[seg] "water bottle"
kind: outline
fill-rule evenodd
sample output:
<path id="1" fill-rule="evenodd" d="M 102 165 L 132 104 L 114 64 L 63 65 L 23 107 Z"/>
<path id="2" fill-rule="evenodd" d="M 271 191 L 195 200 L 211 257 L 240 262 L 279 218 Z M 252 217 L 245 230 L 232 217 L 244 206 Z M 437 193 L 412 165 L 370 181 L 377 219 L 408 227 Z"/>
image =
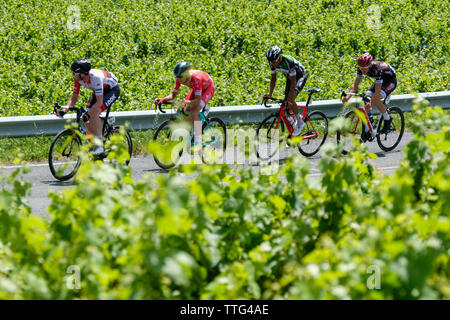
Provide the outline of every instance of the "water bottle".
<path id="1" fill-rule="evenodd" d="M 110 126 L 112 126 L 115 122 L 115 117 L 111 116 L 109 116 L 107 121 Z"/>
<path id="2" fill-rule="evenodd" d="M 295 129 L 297 122 L 297 120 L 295 115 L 290 115 L 287 117 L 293 129 L 294 127 Z"/>
<path id="3" fill-rule="evenodd" d="M 80 121 L 80 124 L 79 129 L 81 134 L 86 135 L 86 134 L 88 130 L 83 121 Z"/>
<path id="4" fill-rule="evenodd" d="M 371 113 L 369 111 L 368 116 L 368 117 L 373 127 L 374 121 L 374 119 Z"/>
<path id="5" fill-rule="evenodd" d="M 205 106 L 204 109 L 203 113 L 206 118 L 207 116 L 208 115 L 210 110 L 210 106 Z"/>

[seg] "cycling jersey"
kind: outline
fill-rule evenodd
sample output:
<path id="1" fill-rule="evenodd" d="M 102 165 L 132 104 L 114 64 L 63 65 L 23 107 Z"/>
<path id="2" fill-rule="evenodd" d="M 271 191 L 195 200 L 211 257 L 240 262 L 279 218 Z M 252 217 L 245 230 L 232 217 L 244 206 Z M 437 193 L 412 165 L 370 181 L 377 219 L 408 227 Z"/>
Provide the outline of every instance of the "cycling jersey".
<path id="1" fill-rule="evenodd" d="M 305 68 L 295 59 L 292 57 L 288 55 L 282 54 L 283 58 L 282 61 L 278 67 L 278 68 L 273 67 L 271 62 L 270 64 L 271 72 L 271 74 L 276 74 L 274 73 L 279 72 L 283 74 L 287 77 L 294 76 L 296 76 L 297 80 L 300 78 L 304 77 L 306 74 Z"/>
<path id="2" fill-rule="evenodd" d="M 73 93 L 78 94 L 80 90 L 81 85 L 89 89 L 93 90 L 96 96 L 103 95 L 103 91 L 108 85 L 111 89 L 118 85 L 118 81 L 114 74 L 110 72 L 105 71 L 98 69 L 92 69 L 88 72 L 90 77 L 88 82 L 80 81 L 74 81 L 74 88 Z"/>
<path id="3" fill-rule="evenodd" d="M 201 106 L 203 107 L 207 104 L 214 94 L 215 89 L 214 84 L 210 76 L 206 73 L 202 71 L 197 71 L 192 74 L 191 79 L 187 86 L 192 89 L 186 97 L 186 100 L 191 100 L 195 97 L 192 96 L 201 96 Z M 177 77 L 175 86 L 173 89 L 173 93 L 178 93 L 181 83 Z"/>
<path id="4" fill-rule="evenodd" d="M 367 75 L 372 78 L 375 79 L 375 83 L 393 83 L 396 78 L 396 74 L 394 69 L 388 64 L 384 62 L 378 61 L 373 61 L 369 68 Z M 363 74 L 361 70 L 358 67 L 357 74 L 357 78 L 362 78 Z"/>

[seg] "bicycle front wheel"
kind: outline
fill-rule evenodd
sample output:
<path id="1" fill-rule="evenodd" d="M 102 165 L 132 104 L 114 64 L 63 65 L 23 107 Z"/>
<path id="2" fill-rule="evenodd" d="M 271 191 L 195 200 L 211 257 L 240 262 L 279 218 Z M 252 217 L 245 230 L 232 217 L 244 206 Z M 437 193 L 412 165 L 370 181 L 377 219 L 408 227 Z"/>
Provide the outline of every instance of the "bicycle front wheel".
<path id="1" fill-rule="evenodd" d="M 326 140 L 328 133 L 328 120 L 326 116 L 323 112 L 317 110 L 312 112 L 304 118 L 305 124 L 302 134 L 302 138 L 303 138 L 298 147 L 301 154 L 307 157 L 310 157 L 317 153 Z"/>
<path id="2" fill-rule="evenodd" d="M 285 140 L 284 133 L 284 123 L 281 119 L 278 123 L 279 116 L 278 114 L 274 114 L 265 118 L 260 124 L 257 129 L 255 139 L 255 149 L 257 157 L 263 160 L 267 160 L 271 158 L 278 152 L 283 145 Z"/>
<path id="3" fill-rule="evenodd" d="M 51 173 L 57 179 L 61 181 L 66 181 L 73 177 L 76 173 L 80 165 L 81 161 L 79 153 L 80 152 L 82 143 L 80 138 L 74 130 L 70 129 L 66 129 L 58 134 L 53 140 L 50 147 L 48 160 Z"/>
<path id="4" fill-rule="evenodd" d="M 403 113 L 401 109 L 397 107 L 392 107 L 387 110 L 389 114 L 392 119 L 391 128 L 388 132 L 384 133 L 379 133 L 377 136 L 377 140 L 378 144 L 382 150 L 387 152 L 393 150 L 400 142 L 403 135 L 405 126 L 405 122 Z M 384 120 L 380 122 L 380 125 L 377 131 L 381 130 L 383 123 L 384 125 Z"/>
<path id="5" fill-rule="evenodd" d="M 224 123 L 221 119 L 217 118 L 209 118 L 202 126 L 202 159 L 205 164 L 223 163 L 226 147 L 227 140 L 226 131 L 226 127 Z"/>
<path id="6" fill-rule="evenodd" d="M 337 131 L 337 143 L 343 145 L 343 153 L 346 154 L 350 152 L 354 147 L 354 139 L 357 141 L 362 141 L 361 138 L 364 128 L 364 124 L 353 110 L 345 114 L 344 117 L 346 121 L 346 130 L 343 132 Z"/>
<path id="7" fill-rule="evenodd" d="M 163 169 L 168 169 L 174 167 L 178 162 L 182 155 L 184 146 L 186 142 L 184 140 L 184 134 L 180 134 L 185 131 L 183 128 L 176 125 L 181 122 L 171 119 L 165 121 L 159 126 L 154 135 L 153 139 L 157 144 L 152 152 L 156 163 Z M 187 132 L 187 136 L 189 136 L 189 132 Z"/>

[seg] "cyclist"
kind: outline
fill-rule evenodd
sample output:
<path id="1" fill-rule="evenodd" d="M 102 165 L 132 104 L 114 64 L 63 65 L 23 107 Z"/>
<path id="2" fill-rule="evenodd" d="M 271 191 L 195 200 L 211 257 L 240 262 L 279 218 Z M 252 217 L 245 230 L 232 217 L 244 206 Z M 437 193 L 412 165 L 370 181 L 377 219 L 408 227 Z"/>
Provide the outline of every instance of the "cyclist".
<path id="1" fill-rule="evenodd" d="M 388 131 L 391 127 L 392 118 L 389 115 L 385 106 L 382 101 L 382 99 L 386 100 L 395 89 L 397 85 L 397 82 L 395 70 L 387 63 L 373 60 L 373 56 L 367 52 L 358 57 L 358 68 L 356 77 L 349 91 L 354 94 L 358 89 L 362 76 L 367 75 L 375 80 L 366 93 L 367 96 L 371 97 L 371 100 L 365 105 L 365 109 L 370 119 L 373 123 L 373 119 L 371 113 L 372 104 L 374 104 L 383 116 L 384 120 L 384 124 L 381 133 Z M 343 103 L 347 103 L 351 96 L 348 95 L 342 99 Z M 368 126 L 365 125 L 366 132 L 368 132 Z"/>
<path id="2" fill-rule="evenodd" d="M 263 99 L 271 98 L 277 81 L 277 72 L 283 73 L 286 77 L 285 99 L 287 107 L 291 114 L 294 114 L 293 117 L 287 117 L 292 119 L 290 123 L 294 123 L 293 128 L 293 136 L 299 136 L 305 124 L 301 117 L 299 110 L 295 101 L 296 98 L 303 88 L 307 79 L 306 70 L 297 60 L 290 56 L 282 53 L 282 49 L 277 46 L 272 46 L 266 53 L 266 57 L 269 62 L 271 70 L 271 75 L 270 90 L 269 94 L 264 94 Z"/>
<path id="3" fill-rule="evenodd" d="M 110 108 L 113 103 L 120 97 L 120 90 L 117 78 L 113 73 L 97 69 L 92 69 L 89 61 L 85 59 L 73 61 L 71 68 L 74 80 L 74 87 L 72 96 L 67 103 L 67 106 L 74 106 L 77 102 L 81 85 L 93 91 L 87 104 L 86 113 L 81 117 L 87 128 L 100 142 L 96 149 L 92 150 L 90 154 L 97 155 L 101 155 L 104 151 L 102 135 L 102 123 L 100 119 L 100 115 L 106 108 Z M 61 111 L 56 115 L 63 116 L 65 112 Z"/>
<path id="4" fill-rule="evenodd" d="M 213 81 L 209 75 L 203 71 L 191 69 L 190 63 L 185 61 L 180 61 L 174 68 L 173 72 L 176 78 L 175 86 L 170 94 L 163 98 L 159 98 L 155 99 L 155 104 L 160 104 L 168 100 L 173 100 L 177 96 L 181 84 L 190 87 L 190 91 L 183 101 L 183 105 L 190 111 L 190 118 L 194 127 L 194 146 L 201 146 L 201 139 L 202 125 L 200 119 L 199 112 L 203 109 L 206 115 L 209 109 L 206 105 L 214 95 L 215 88 Z"/>

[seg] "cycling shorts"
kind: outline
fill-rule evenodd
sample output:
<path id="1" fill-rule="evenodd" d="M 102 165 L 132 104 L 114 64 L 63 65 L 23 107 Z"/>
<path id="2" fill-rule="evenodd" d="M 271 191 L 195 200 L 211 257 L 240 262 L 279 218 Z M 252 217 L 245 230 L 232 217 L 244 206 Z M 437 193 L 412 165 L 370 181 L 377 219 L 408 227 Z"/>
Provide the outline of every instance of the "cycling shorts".
<path id="1" fill-rule="evenodd" d="M 119 85 L 114 86 L 116 87 L 111 88 L 107 85 L 103 90 L 103 103 L 101 107 L 102 111 L 106 110 L 106 108 L 110 108 L 110 107 L 120 96 L 120 90 Z M 87 104 L 86 109 L 88 111 L 89 111 L 91 106 L 93 106 L 96 102 L 96 96 L 94 92 L 93 92 Z"/>
<path id="2" fill-rule="evenodd" d="M 201 98 L 200 106 L 203 108 L 204 108 L 214 95 L 215 89 L 214 85 L 211 84 L 206 90 L 202 91 Z M 192 89 L 188 94 L 185 99 L 186 100 L 193 100 L 195 97 L 194 93 L 194 89 Z"/>
<path id="3" fill-rule="evenodd" d="M 382 94 L 382 99 L 385 99 L 396 89 L 397 85 L 397 79 L 395 78 L 389 81 L 383 82 L 382 85 L 380 92 L 381 96 Z M 375 88 L 376 82 L 374 82 L 371 87 L 370 87 L 366 93 L 367 96 L 371 97 L 373 96 L 375 92 Z"/>

